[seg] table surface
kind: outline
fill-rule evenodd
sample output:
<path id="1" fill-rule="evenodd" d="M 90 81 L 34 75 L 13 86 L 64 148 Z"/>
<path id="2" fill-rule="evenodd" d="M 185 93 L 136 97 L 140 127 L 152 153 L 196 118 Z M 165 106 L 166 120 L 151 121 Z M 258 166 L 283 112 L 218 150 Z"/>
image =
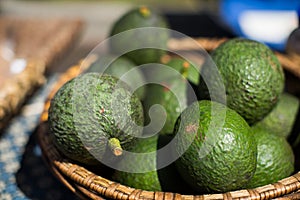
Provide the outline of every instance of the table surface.
<path id="1" fill-rule="evenodd" d="M 3 200 L 43 199 L 47 200 L 58 199 L 76 199 L 77 197 L 56 179 L 45 164 L 42 158 L 40 149 L 37 143 L 35 131 L 39 121 L 40 114 L 43 108 L 43 104 L 52 84 L 56 81 L 57 75 L 52 75 L 48 80 L 46 84 L 35 93 L 23 107 L 19 115 L 12 119 L 6 129 L 1 133 L 0 140 L 0 199 Z"/>

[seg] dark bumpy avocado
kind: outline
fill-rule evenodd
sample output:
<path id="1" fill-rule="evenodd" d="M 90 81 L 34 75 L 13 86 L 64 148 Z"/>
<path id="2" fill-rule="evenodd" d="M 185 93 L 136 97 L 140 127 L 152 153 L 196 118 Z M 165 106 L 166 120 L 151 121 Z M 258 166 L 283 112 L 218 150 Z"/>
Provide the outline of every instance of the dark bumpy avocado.
<path id="1" fill-rule="evenodd" d="M 183 179 L 185 179 L 196 191 L 207 193 L 218 192 L 225 192 L 240 189 L 244 187 L 254 174 L 256 166 L 257 147 L 250 128 L 246 121 L 236 112 L 222 104 L 206 100 L 193 103 L 182 112 L 175 126 L 174 133 L 176 136 L 176 144 L 174 147 L 175 156 L 181 156 L 176 162 L 176 166 Z M 212 109 L 218 112 L 212 116 Z M 225 114 L 223 118 L 221 113 Z M 184 147 L 187 147 L 186 152 Z"/>
<path id="2" fill-rule="evenodd" d="M 284 75 L 282 67 L 274 53 L 264 44 L 248 39 L 236 38 L 227 41 L 223 43 L 212 52 L 212 59 L 216 65 L 221 77 L 220 79 L 216 78 L 217 71 L 213 69 L 211 61 L 204 64 L 201 71 L 201 77 L 205 76 L 207 79 L 205 83 L 203 78 L 200 78 L 199 91 L 199 95 L 200 99 L 212 99 L 219 102 L 226 103 L 231 108 L 235 110 L 246 119 L 249 124 L 253 124 L 262 119 L 270 112 L 277 102 L 280 94 L 283 92 L 284 84 Z M 224 85 L 226 93 L 220 91 L 221 85 Z M 210 90 L 206 89 L 209 84 L 210 86 Z"/>
<path id="3" fill-rule="evenodd" d="M 109 55 L 101 55 L 96 62 L 91 65 L 87 70 L 87 72 L 95 72 L 109 74 L 116 77 L 120 79 L 129 85 L 132 89 L 139 85 L 144 85 L 145 79 L 143 73 L 137 68 L 135 63 L 124 56 L 115 58 L 117 57 L 116 56 L 108 54 Z M 145 94 L 145 87 L 141 87 L 134 91 L 140 99 L 141 100 L 144 98 Z"/>
<path id="4" fill-rule="evenodd" d="M 279 180 L 287 177 L 291 175 L 294 171 L 294 167 L 295 159 L 294 154 L 290 145 L 284 137 L 276 135 L 269 130 L 262 127 L 256 127 L 252 129 L 257 145 L 257 152 L 258 150 L 257 159 L 257 165 L 256 170 L 254 175 L 248 184 L 246 188 L 253 188 L 268 184 L 274 183 Z"/>
<path id="5" fill-rule="evenodd" d="M 134 126 L 133 122 L 140 126 L 143 126 L 143 112 L 141 102 L 135 95 L 130 95 L 128 87 L 125 83 L 116 78 L 109 75 L 101 75 L 98 73 L 85 73 L 69 81 L 61 87 L 51 101 L 49 112 L 49 122 L 50 130 L 53 135 L 54 143 L 61 152 L 71 159 L 87 164 L 98 164 L 97 160 L 104 161 L 122 153 L 122 149 L 128 149 L 134 141 L 136 136 L 142 135 L 142 131 Z M 109 157 L 104 157 L 106 151 Z M 107 151 L 109 147 L 113 151 Z"/>
<path id="6" fill-rule="evenodd" d="M 167 46 L 167 42 L 169 38 L 169 31 L 166 29 L 151 29 L 144 30 L 139 28 L 147 27 L 168 28 L 168 24 L 164 17 L 159 14 L 153 10 L 145 6 L 141 6 L 133 9 L 127 12 L 116 21 L 111 29 L 110 36 L 113 36 L 119 33 L 123 32 L 121 38 L 120 36 L 110 38 L 110 45 L 111 51 L 117 54 L 121 54 L 126 53 L 126 57 L 127 56 L 137 64 L 143 64 L 147 63 L 158 62 L 160 57 L 166 52 Z M 125 32 L 123 31 L 132 30 L 129 32 Z M 129 49 L 133 50 L 132 52 L 129 52 Z M 140 49 L 136 50 L 133 49 Z"/>

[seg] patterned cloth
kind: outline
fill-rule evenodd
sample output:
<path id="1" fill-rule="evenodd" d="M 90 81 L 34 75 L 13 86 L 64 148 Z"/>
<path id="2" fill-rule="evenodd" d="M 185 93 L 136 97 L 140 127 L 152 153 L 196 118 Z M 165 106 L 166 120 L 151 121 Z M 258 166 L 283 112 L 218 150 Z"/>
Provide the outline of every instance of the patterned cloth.
<path id="1" fill-rule="evenodd" d="M 43 161 L 41 155 L 41 151 L 36 140 L 35 131 L 38 124 L 40 115 L 43 109 L 43 104 L 52 85 L 58 77 L 55 75 L 50 77 L 47 83 L 35 93 L 24 106 L 18 116 L 11 120 L 6 129 L 0 133 L 0 200 L 21 200 L 25 199 L 46 200 L 56 200 L 79 199 L 70 191 L 60 182 L 54 176 Z"/>

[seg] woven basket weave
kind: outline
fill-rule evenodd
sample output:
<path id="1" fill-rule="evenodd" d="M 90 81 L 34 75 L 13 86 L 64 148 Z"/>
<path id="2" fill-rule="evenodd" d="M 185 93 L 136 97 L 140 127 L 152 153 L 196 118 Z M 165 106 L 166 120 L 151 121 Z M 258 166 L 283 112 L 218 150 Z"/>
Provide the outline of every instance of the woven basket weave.
<path id="1" fill-rule="evenodd" d="M 65 82 L 78 75 L 80 72 L 82 61 L 79 64 L 71 67 L 61 76 L 54 86 L 45 104 L 44 111 L 41 116 L 41 121 L 38 130 L 38 138 L 43 154 L 45 160 L 49 167 L 60 181 L 72 191 L 78 195 L 82 199 L 114 199 L 125 200 L 130 199 L 139 200 L 143 199 L 152 200 L 172 200 L 183 199 L 190 200 L 195 199 L 199 200 L 226 199 L 250 199 L 254 200 L 265 199 L 300 199 L 300 171 L 290 176 L 275 183 L 252 189 L 244 189 L 220 194 L 190 195 L 166 192 L 148 191 L 132 188 L 115 182 L 105 178 L 105 171 L 96 173 L 68 159 L 58 151 L 51 141 L 48 129 L 48 125 L 47 121 L 48 117 L 48 110 L 50 105 L 50 101 L 57 91 Z M 214 39 L 200 38 L 197 40 L 206 50 L 211 50 L 218 46 L 225 39 Z M 276 54 L 283 57 L 279 58 L 285 68 L 292 71 L 291 69 L 295 66 L 286 65 L 293 61 L 284 54 Z M 171 42 L 185 42 L 184 41 L 175 40 Z M 176 49 L 176 45 L 172 47 L 173 43 L 170 48 Z M 185 48 L 185 46 L 181 44 L 181 48 Z M 83 63 L 88 65 L 88 61 Z M 297 66 L 299 71 L 300 66 Z"/>
<path id="2" fill-rule="evenodd" d="M 58 19 L 23 19 L 11 17 L 0 17 L 0 40 L 1 48 L 5 48 L 3 46 L 8 39 L 8 37 L 14 37 L 12 39 L 14 43 L 14 53 L 16 58 L 21 58 L 26 59 L 27 63 L 26 68 L 22 72 L 7 78 L 4 74 L 0 74 L 0 130 L 6 126 L 8 120 L 12 118 L 17 113 L 24 102 L 35 90 L 45 82 L 47 69 L 60 59 L 64 55 L 65 55 L 78 39 L 81 33 L 82 21 L 78 19 L 74 20 Z M 3 71 L 4 66 L 1 66 Z M 3 61 L 1 56 L 1 61 Z"/>

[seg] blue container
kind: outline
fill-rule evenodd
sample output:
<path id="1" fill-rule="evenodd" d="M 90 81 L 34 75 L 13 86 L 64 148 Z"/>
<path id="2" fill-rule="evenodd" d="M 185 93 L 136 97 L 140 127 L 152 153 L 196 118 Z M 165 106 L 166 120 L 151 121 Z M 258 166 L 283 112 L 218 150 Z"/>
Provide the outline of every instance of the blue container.
<path id="1" fill-rule="evenodd" d="M 238 36 L 256 40 L 264 43 L 276 50 L 284 51 L 286 42 L 288 37 L 293 30 L 298 27 L 299 24 L 300 0 L 220 0 L 220 10 L 221 20 Z"/>

